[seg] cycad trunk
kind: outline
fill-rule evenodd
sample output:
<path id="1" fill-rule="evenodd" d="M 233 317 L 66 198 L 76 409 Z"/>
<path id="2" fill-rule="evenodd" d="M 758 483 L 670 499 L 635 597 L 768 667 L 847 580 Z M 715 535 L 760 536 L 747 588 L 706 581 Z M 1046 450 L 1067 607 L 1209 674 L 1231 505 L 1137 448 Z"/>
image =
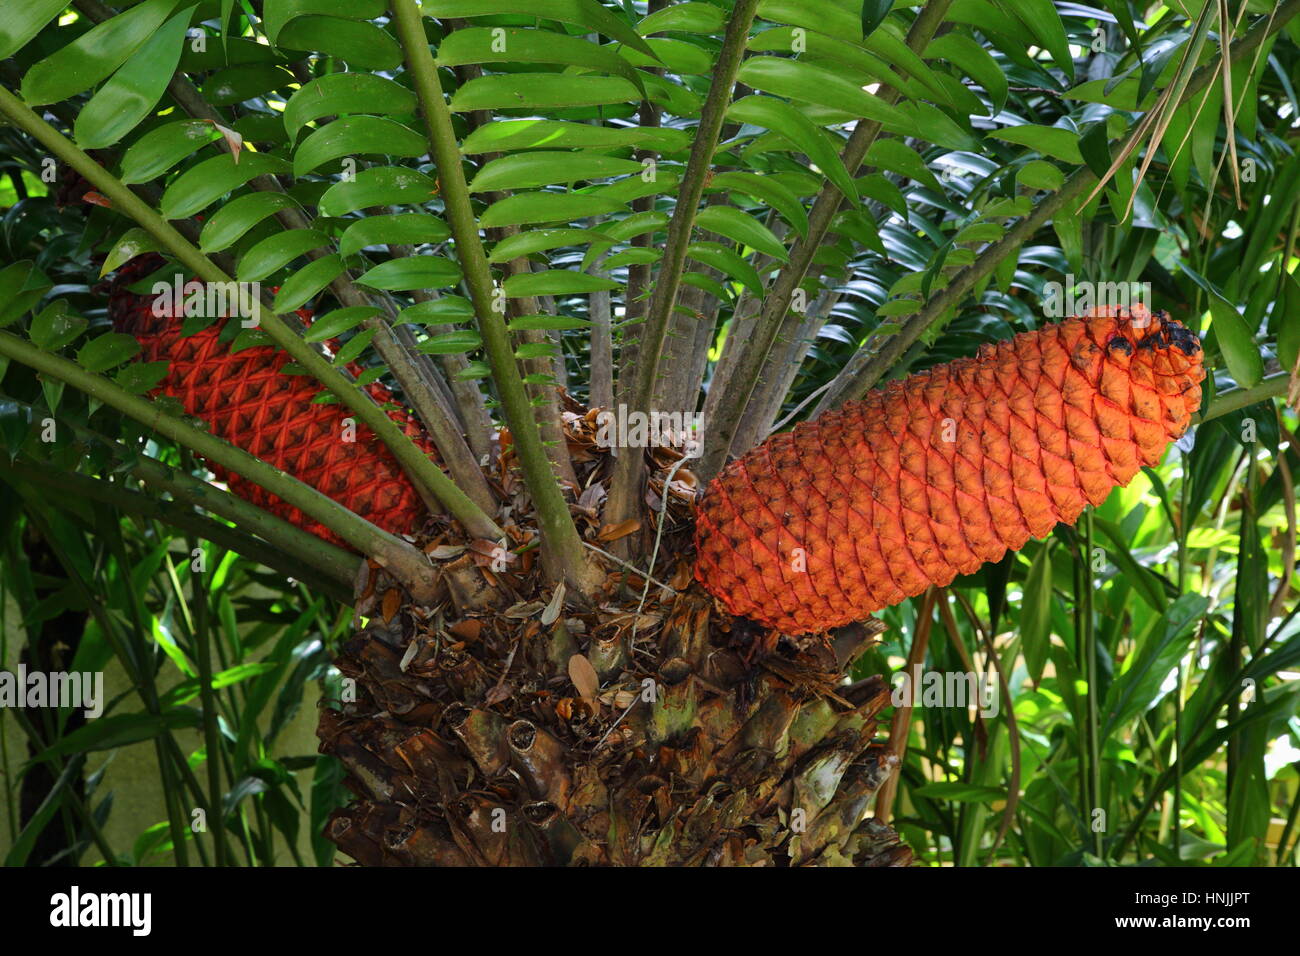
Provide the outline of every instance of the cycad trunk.
<path id="1" fill-rule="evenodd" d="M 836 639 L 764 650 L 735 628 L 695 586 L 646 611 L 598 611 L 540 624 L 541 605 L 482 608 L 464 595 L 494 593 L 479 568 L 466 560 L 450 568 L 450 592 L 458 606 L 447 620 L 408 609 L 386 624 L 376 619 L 343 648 L 337 664 L 356 689 L 355 698 L 321 714 L 322 750 L 341 759 L 357 801 L 333 815 L 326 832 L 346 854 L 365 865 L 907 865 L 912 856 L 892 830 L 864 816 L 869 801 L 897 763 L 873 738 L 890 691 L 878 676 L 848 687 L 836 686 L 845 668 L 882 627 L 876 623 L 844 629 Z"/>

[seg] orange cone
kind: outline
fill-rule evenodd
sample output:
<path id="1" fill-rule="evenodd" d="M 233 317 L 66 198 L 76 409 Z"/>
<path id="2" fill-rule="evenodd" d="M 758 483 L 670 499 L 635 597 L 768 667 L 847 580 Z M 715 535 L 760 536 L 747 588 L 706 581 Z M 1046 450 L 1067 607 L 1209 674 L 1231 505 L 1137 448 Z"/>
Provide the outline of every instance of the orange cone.
<path id="1" fill-rule="evenodd" d="M 1135 309 L 1104 308 L 979 350 L 979 354 L 908 377 L 769 440 L 729 466 L 711 483 L 697 512 L 695 577 L 732 612 L 794 635 L 848 624 L 936 585 L 941 586 L 1050 532 L 1058 522 L 1073 523 L 1087 504 L 1100 505 L 1114 487 L 1127 484 L 1142 466 L 1155 466 L 1169 443 L 1182 435 L 1199 406 L 1204 375 L 1199 339 L 1165 314 Z"/>
<path id="2" fill-rule="evenodd" d="M 356 423 L 352 441 L 345 441 L 344 421 L 350 414 L 342 405 L 313 402 L 321 388 L 310 376 L 285 374 L 281 369 L 291 360 L 288 354 L 270 346 L 255 346 L 232 353 L 229 344 L 220 341 L 220 321 L 189 337 L 181 334 L 183 320 L 178 314 L 158 316 L 153 313 L 153 297 L 133 294 L 126 287 L 160 267 L 161 257 L 140 257 L 118 270 L 110 287 L 109 316 L 117 330 L 135 336 L 142 346 L 142 361 L 169 361 L 169 373 L 155 391 L 178 397 L 186 412 L 206 422 L 213 433 L 297 478 L 385 530 L 398 534 L 414 532 L 427 513 L 423 502 L 391 452 L 362 424 Z M 215 465 L 209 465 L 233 493 L 333 543 L 348 546 L 325 527 L 263 488 Z M 390 411 L 390 416 L 436 460 L 436 451 L 409 413 Z M 392 402 L 391 392 L 376 382 L 366 389 L 380 405 Z"/>

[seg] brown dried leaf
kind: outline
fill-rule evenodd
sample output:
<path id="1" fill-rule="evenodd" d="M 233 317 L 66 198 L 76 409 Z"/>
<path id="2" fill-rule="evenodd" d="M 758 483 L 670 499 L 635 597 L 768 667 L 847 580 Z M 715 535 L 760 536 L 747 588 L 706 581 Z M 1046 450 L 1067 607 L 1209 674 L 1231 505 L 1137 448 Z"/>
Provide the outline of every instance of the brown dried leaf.
<path id="1" fill-rule="evenodd" d="M 566 590 L 565 582 L 561 581 L 556 588 L 554 594 L 542 613 L 540 621 L 543 626 L 548 626 L 554 623 L 558 618 L 562 609 Z"/>
<path id="2" fill-rule="evenodd" d="M 604 525 L 597 536 L 597 540 L 603 542 L 613 541 L 631 534 L 640 528 L 642 522 L 637 518 L 630 518 L 615 525 Z"/>
<path id="3" fill-rule="evenodd" d="M 459 620 L 448 627 L 448 631 L 454 636 L 464 641 L 472 642 L 478 640 L 483 627 L 483 622 L 476 618 L 468 618 Z"/>
<path id="4" fill-rule="evenodd" d="M 392 588 L 385 592 L 382 601 L 381 614 L 385 624 L 390 624 L 393 618 L 400 610 L 402 599 L 402 595 L 400 589 Z"/>
<path id="5" fill-rule="evenodd" d="M 457 557 L 465 552 L 467 546 L 461 545 L 439 545 L 428 552 L 429 557 L 438 560 L 446 560 Z"/>
<path id="6" fill-rule="evenodd" d="M 571 680 L 581 696 L 587 699 L 594 699 L 599 690 L 599 678 L 592 664 L 583 654 L 574 654 L 568 662 L 568 671 Z"/>

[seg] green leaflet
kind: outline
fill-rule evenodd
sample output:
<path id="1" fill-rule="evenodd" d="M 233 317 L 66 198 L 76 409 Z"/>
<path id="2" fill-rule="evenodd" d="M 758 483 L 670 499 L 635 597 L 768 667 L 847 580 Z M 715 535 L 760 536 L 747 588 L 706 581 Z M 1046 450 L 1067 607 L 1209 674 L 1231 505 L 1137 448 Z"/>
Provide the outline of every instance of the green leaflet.
<path id="1" fill-rule="evenodd" d="M 277 157 L 244 151 L 237 164 L 231 155 L 224 154 L 200 162 L 179 176 L 163 193 L 160 212 L 168 219 L 186 219 L 202 211 L 222 196 L 245 184 L 257 176 L 289 172 L 289 164 Z"/>
<path id="2" fill-rule="evenodd" d="M 728 112 L 730 118 L 772 130 L 781 134 L 797 149 L 802 150 L 850 201 L 857 202 L 858 192 L 835 147 L 828 136 L 798 109 L 785 101 L 770 97 L 751 95 L 734 102 Z"/>
<path id="3" fill-rule="evenodd" d="M 391 244 L 408 245 L 441 242 L 449 237 L 450 229 L 440 217 L 422 213 L 403 213 L 367 217 L 350 224 L 340 239 L 339 248 L 340 254 L 346 258 L 369 246 Z"/>
<path id="4" fill-rule="evenodd" d="M 145 133 L 129 148 L 123 158 L 121 178 L 125 184 L 144 183 L 166 172 L 182 160 L 208 144 L 221 138 L 222 134 L 214 123 L 204 120 L 182 120 L 160 126 Z"/>
<path id="5" fill-rule="evenodd" d="M 200 249 L 206 253 L 223 250 L 233 244 L 254 226 L 282 209 L 297 207 L 297 203 L 286 194 L 271 192 L 258 192 L 238 197 L 224 205 L 204 224 L 200 237 Z"/>
<path id="6" fill-rule="evenodd" d="M 388 291 L 406 291 L 441 288 L 454 285 L 460 280 L 461 274 L 459 267 L 453 262 L 445 258 L 433 256 L 413 256 L 404 258 L 394 259 L 371 268 L 357 279 L 357 283 Z"/>
<path id="7" fill-rule="evenodd" d="M 388 118 L 365 115 L 342 117 L 314 131 L 303 140 L 294 152 L 293 171 L 296 177 L 304 176 L 331 161 L 349 156 L 370 155 L 385 155 L 411 158 L 424 155 L 428 147 L 424 137 L 407 127 Z"/>
<path id="8" fill-rule="evenodd" d="M 560 151 L 540 151 L 513 154 L 488 161 L 468 185 L 471 192 L 502 191 L 572 183 L 579 180 L 594 180 L 641 172 L 644 166 L 639 161 L 593 153 L 575 153 Z"/>
<path id="9" fill-rule="evenodd" d="M 432 178 L 414 169 L 403 167 L 375 167 L 359 171 L 353 180 L 339 182 L 328 188 L 319 200 L 319 208 L 322 215 L 338 217 L 371 206 L 415 204 L 431 201 L 437 193 L 437 186 Z"/>
<path id="10" fill-rule="evenodd" d="M 275 234 L 259 242 L 248 250 L 240 261 L 237 269 L 239 281 L 261 281 L 306 252 L 329 245 L 329 237 L 320 231 L 309 229 L 299 229 Z"/>
<path id="11" fill-rule="evenodd" d="M 85 91 L 108 77 L 154 35 L 176 8 L 180 0 L 147 0 L 145 2 L 100 24 L 29 69 L 22 82 L 21 95 L 32 106 L 61 101 Z"/>
<path id="12" fill-rule="evenodd" d="M 411 91 L 384 77 L 366 73 L 333 73 L 315 79 L 303 85 L 287 102 L 283 114 L 284 125 L 291 141 L 296 141 L 304 126 L 324 116 L 354 114 L 408 115 L 416 112 L 416 97 Z"/>
<path id="13" fill-rule="evenodd" d="M 749 215 L 733 207 L 722 205 L 712 205 L 704 208 L 697 214 L 695 224 L 698 229 L 715 232 L 751 247 L 780 261 L 786 261 L 788 256 L 784 245 L 768 228 Z"/>
<path id="14" fill-rule="evenodd" d="M 645 42 L 631 26 L 595 0 L 430 0 L 422 4 L 422 11 L 427 16 L 438 18 L 455 18 L 512 14 L 555 20 L 585 28 L 589 31 L 599 33 L 646 53 L 652 52 Z"/>

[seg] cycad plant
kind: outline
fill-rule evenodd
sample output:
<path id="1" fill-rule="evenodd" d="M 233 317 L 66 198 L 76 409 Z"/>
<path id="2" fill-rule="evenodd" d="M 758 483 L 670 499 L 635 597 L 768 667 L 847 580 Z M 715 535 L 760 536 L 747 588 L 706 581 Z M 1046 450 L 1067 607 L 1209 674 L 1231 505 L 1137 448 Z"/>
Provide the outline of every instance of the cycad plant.
<path id="1" fill-rule="evenodd" d="M 1286 858 L 1296 819 L 1270 844 L 1265 752 L 1295 714 L 1295 696 L 1276 675 L 1296 662 L 1294 446 L 1277 441 L 1295 422 L 1275 399 L 1296 388 L 1294 93 L 1298 1 L 1159 8 L 1113 0 L 1100 7 L 1002 0 L 728 0 L 602 3 L 598 0 L 151 0 L 109 8 L 98 0 L 13 0 L 0 15 L 0 105 L 14 194 L 0 275 L 1 479 L 33 501 L 48 481 L 128 515 L 138 499 L 216 516 L 227 546 L 354 608 L 318 733 L 352 795 L 323 828 L 347 857 L 367 865 L 903 865 L 914 858 L 891 819 L 929 862 L 995 859 L 1009 831 L 1019 861 L 1103 860 L 1184 850 L 1183 776 L 1226 755 L 1226 849 Z M 919 717 L 891 701 L 890 658 L 997 677 L 1009 714 L 987 726 L 961 708 Z M 1169 442 L 1248 415 L 1274 440 L 1268 461 L 1245 444 L 1239 469 L 1222 479 L 1185 446 L 1161 466 Z M 1199 596 L 1192 571 L 1219 567 L 1192 536 L 1214 498 L 1221 528 L 1240 494 L 1235 601 Z M 210 663 L 200 669 L 208 780 L 176 786 L 222 822 L 236 780 L 220 750 Z M 1017 701 L 1058 687 L 1056 727 L 1017 728 Z M 1150 748 L 1153 781 L 1128 787 L 1110 745 Z M 1156 285 L 1158 303 L 1082 301 L 1079 290 Z M 1126 547 L 1153 514 L 1175 535 L 1143 555 Z M 1049 791 L 1022 799 L 1027 742 Z M 1266 554 L 1259 519 L 1285 514 L 1275 555 Z M 1163 515 L 1111 490 L 1137 479 Z M 1189 682 L 1183 664 L 1211 655 L 1215 678 Z M 134 652 L 139 670 L 157 669 L 167 652 Z M 180 799 L 170 809 L 174 844 L 185 843 Z M 216 826 L 216 860 L 232 859 Z"/>

